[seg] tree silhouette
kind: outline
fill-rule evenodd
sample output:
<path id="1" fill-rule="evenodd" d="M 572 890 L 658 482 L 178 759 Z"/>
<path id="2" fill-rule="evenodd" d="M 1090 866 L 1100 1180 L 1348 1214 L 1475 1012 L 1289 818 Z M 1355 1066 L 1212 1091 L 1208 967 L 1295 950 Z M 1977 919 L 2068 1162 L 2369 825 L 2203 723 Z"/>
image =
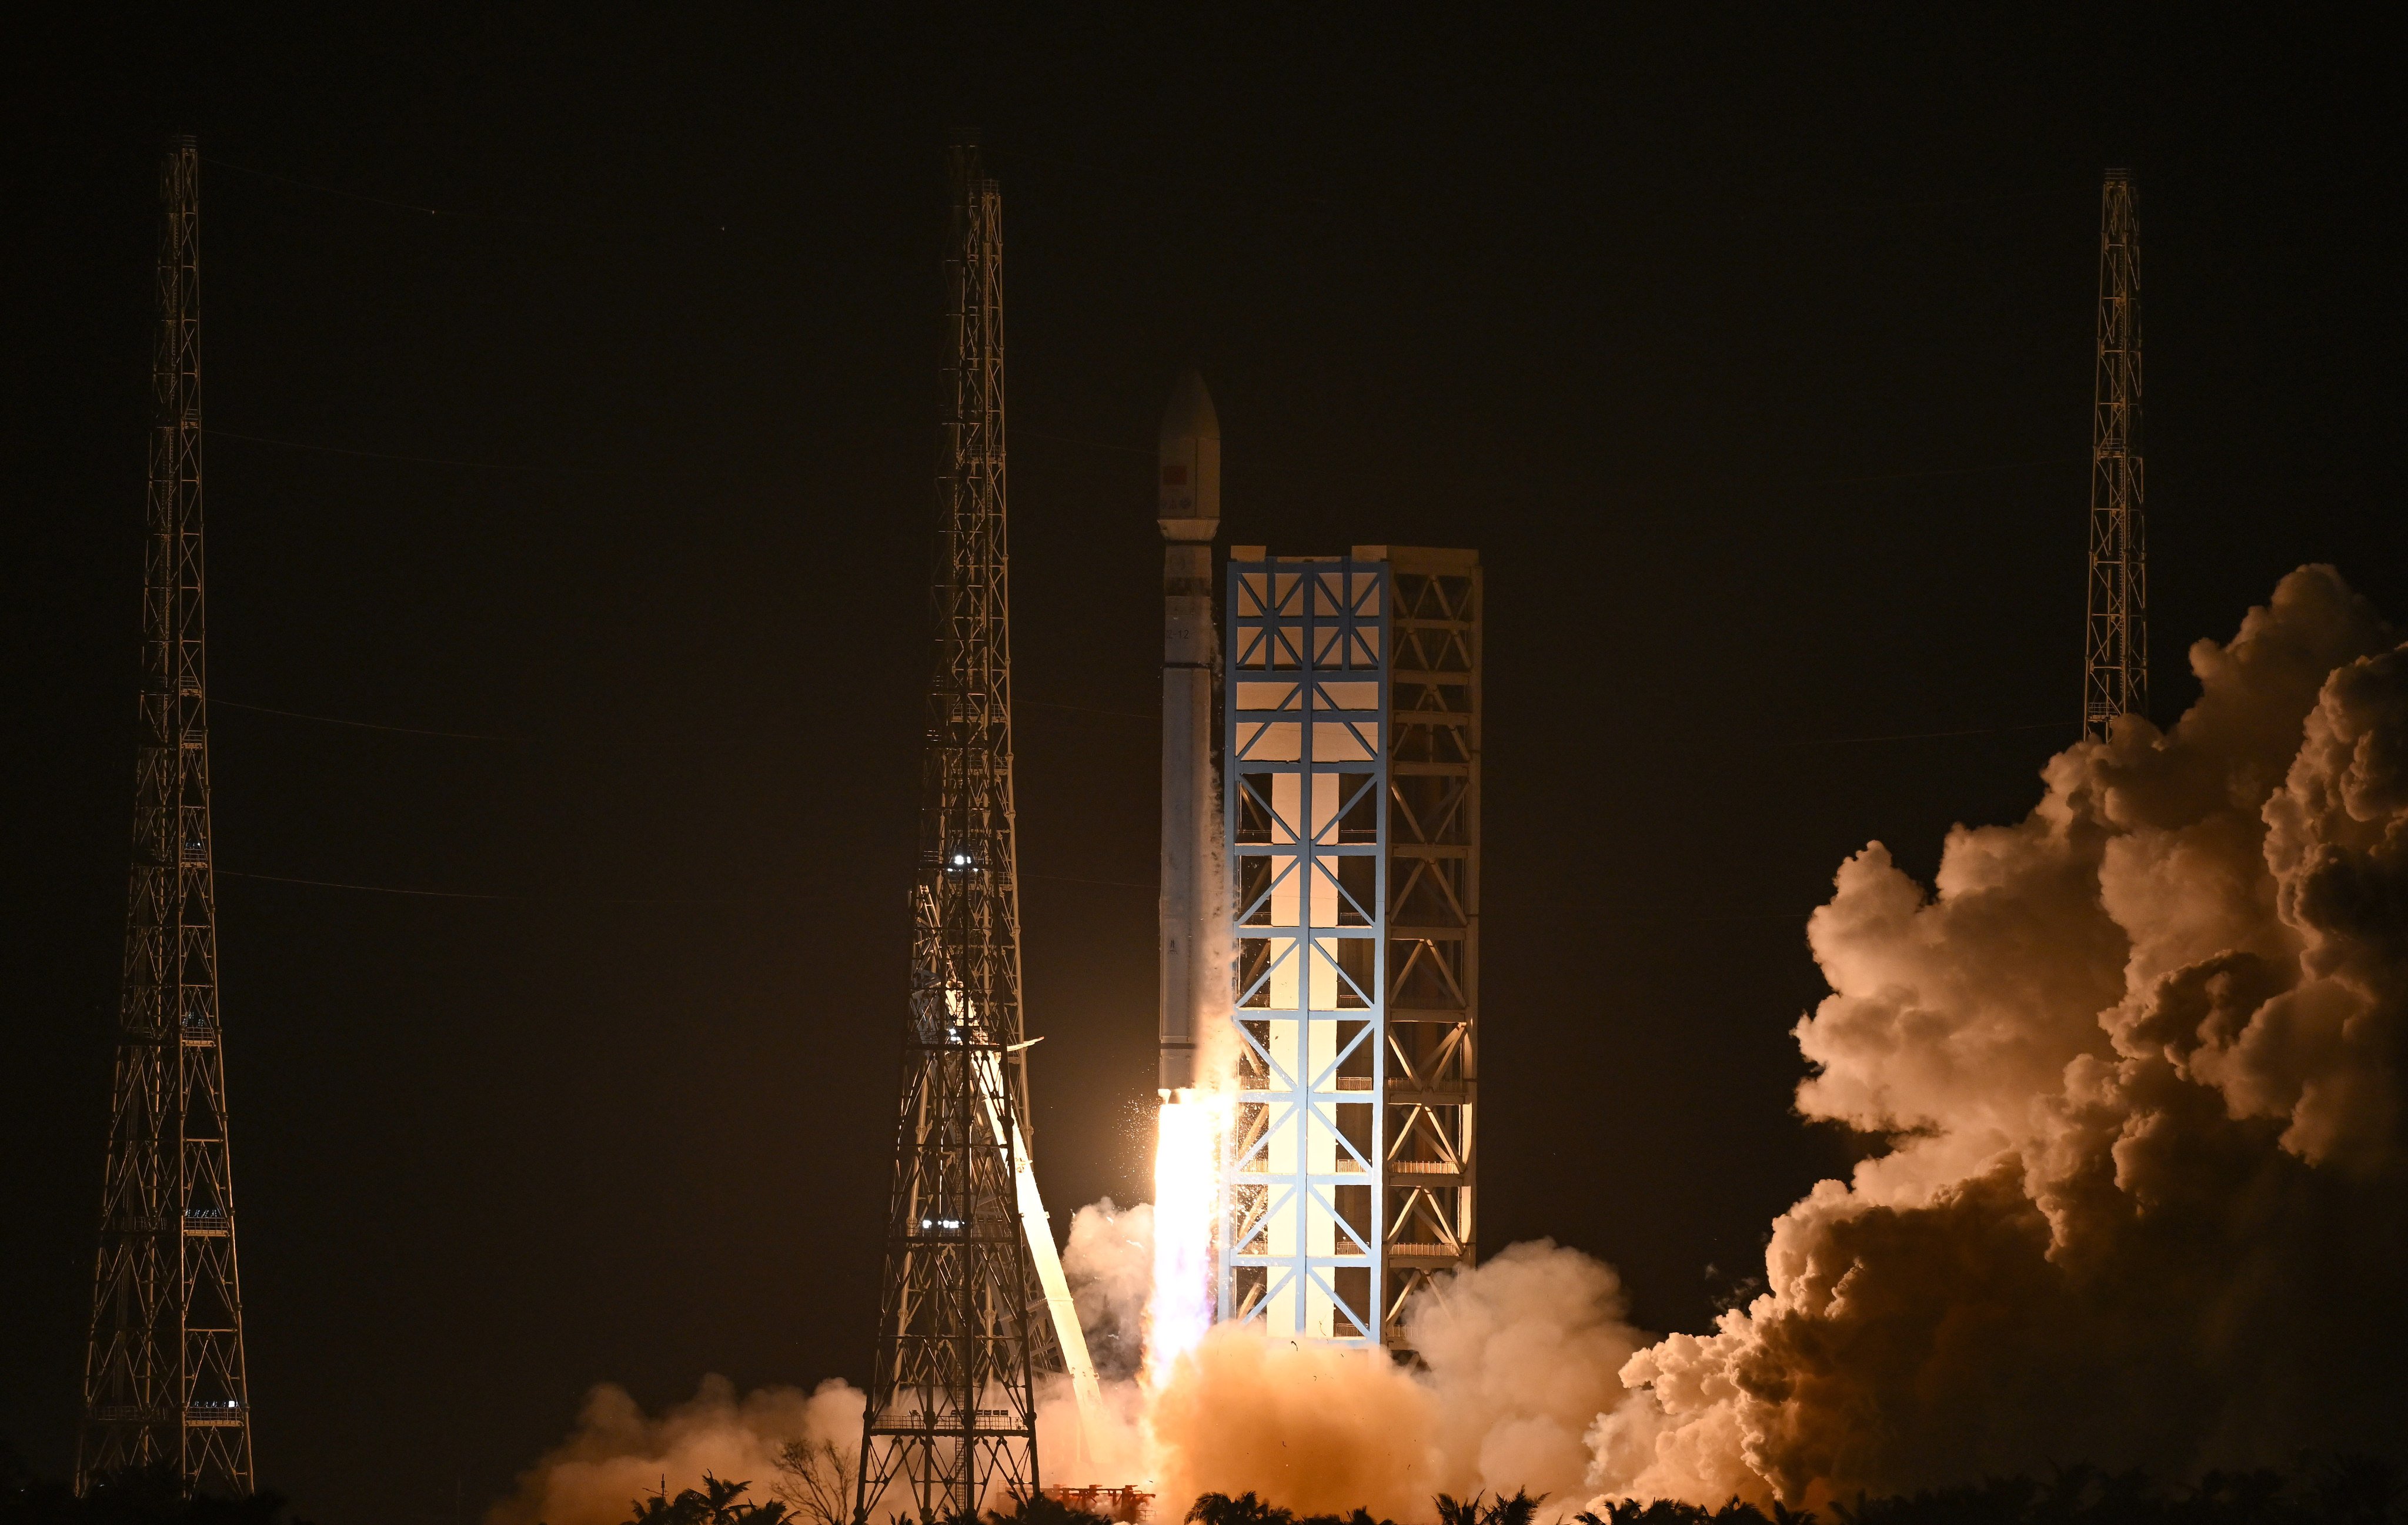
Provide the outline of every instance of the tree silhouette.
<path id="1" fill-rule="evenodd" d="M 705 1472 L 702 1489 L 688 1489 L 670 1499 L 665 1486 L 650 1498 L 631 1501 L 631 1516 L 625 1525 L 785 1525 L 789 1519 L 788 1505 L 781 1501 L 755 1504 L 745 1498 L 751 1485 L 748 1481 L 726 1481 Z"/>
<path id="2" fill-rule="evenodd" d="M 1299 1517 L 1285 1508 L 1267 1504 L 1251 1491 L 1234 1498 L 1215 1492 L 1200 1495 L 1185 1517 L 1190 1525 L 1396 1525 L 1393 1521 L 1381 1518 L 1359 1507 L 1346 1515 L 1326 1514 Z"/>
<path id="3" fill-rule="evenodd" d="M 848 1525 L 853 1510 L 858 1452 L 829 1440 L 810 1441 L 798 1439 L 785 1443 L 775 1463 L 779 1475 L 771 1489 L 789 1507 L 792 1518 L 812 1525 Z"/>
<path id="4" fill-rule="evenodd" d="M 1510 1498 L 1500 1495 L 1489 1502 L 1484 1493 L 1476 1493 L 1467 1500 L 1458 1502 L 1443 1492 L 1436 1496 L 1434 1503 L 1442 1525 L 1531 1525 L 1537 1510 L 1546 1495 L 1531 1496 L 1526 1490 L 1519 1489 Z"/>
<path id="5" fill-rule="evenodd" d="M 1296 1525 L 1296 1518 L 1292 1512 L 1266 1503 L 1251 1490 L 1235 1498 L 1217 1492 L 1208 1492 L 1199 1496 L 1190 1507 L 1185 1517 L 1186 1525 Z"/>

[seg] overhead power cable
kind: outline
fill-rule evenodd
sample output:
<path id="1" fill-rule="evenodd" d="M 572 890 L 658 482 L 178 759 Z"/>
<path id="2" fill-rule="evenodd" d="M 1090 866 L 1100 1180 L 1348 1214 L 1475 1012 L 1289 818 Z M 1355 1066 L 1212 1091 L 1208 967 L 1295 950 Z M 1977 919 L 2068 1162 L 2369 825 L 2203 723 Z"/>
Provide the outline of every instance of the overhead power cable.
<path id="1" fill-rule="evenodd" d="M 598 219 L 558 218 L 445 207 L 366 192 L 207 155 L 201 161 L 216 169 L 294 189 L 435 220 L 539 227 L 583 229 L 614 225 Z M 1771 197 L 1733 206 L 1739 216 L 1754 218 L 1772 214 L 1836 213 L 1853 216 L 1889 210 L 1920 210 L 2095 195 L 2087 184 L 2013 191 L 1980 192 L 1952 196 L 1856 200 L 1783 200 Z M 1005 159 L 1053 164 L 1097 178 L 1125 179 L 1130 172 L 1024 150 L 1008 152 Z M 1338 203 L 1311 191 L 1325 189 L 1321 182 L 1291 181 L 1288 189 L 1301 199 L 1327 205 Z M 726 234 L 731 225 L 685 219 L 679 225 Z"/>
<path id="2" fill-rule="evenodd" d="M 1011 436 L 1018 439 L 1036 439 L 1076 446 L 1097 450 L 1151 457 L 1158 452 L 1153 448 L 1116 444 L 1086 437 L 1054 434 L 1015 427 Z"/>
<path id="3" fill-rule="evenodd" d="M 1609 921 L 1653 923 L 1687 923 L 1795 919 L 1802 922 L 1810 911 L 1750 912 L 1688 912 L 1663 914 L 1630 912 L 1619 907 L 1592 905 L 1568 907 L 1596 916 Z"/>
<path id="4" fill-rule="evenodd" d="M 562 229 L 572 231 L 630 231 L 625 224 L 596 218 L 561 218 L 438 207 L 368 193 L 204 155 L 202 162 L 217 169 L 319 194 L 435 220 Z M 675 224 L 675 231 L 728 234 L 730 225 L 685 218 Z M 666 224 L 655 224 L 653 231 L 661 231 Z"/>
<path id="5" fill-rule="evenodd" d="M 437 218 L 448 217 L 469 220 L 525 222 L 539 221 L 522 217 L 492 217 L 482 214 L 463 212 L 364 193 L 204 155 L 202 162 L 214 168 L 354 202 Z"/>
<path id="6" fill-rule="evenodd" d="M 2071 729 L 2072 722 L 2058 720 L 2002 726 L 1970 728 L 1952 730 L 1803 739 L 1773 742 L 1767 745 L 1784 748 L 1841 745 L 2006 734 L 2048 730 Z"/>
<path id="7" fill-rule="evenodd" d="M 2065 456 L 1976 464 L 1813 477 L 1774 478 L 1732 477 L 1690 478 L 1668 481 L 1625 480 L 1608 484 L 1607 491 L 1625 493 L 1684 490 L 1742 489 L 1767 492 L 1813 487 L 1857 485 L 1870 483 L 2086 466 L 2083 458 Z M 1152 455 L 1154 450 L 1119 445 L 1086 437 L 1023 430 L 1014 431 L 1017 437 L 1037 439 L 1107 452 Z M 1300 480 L 1326 474 L 1318 470 L 1281 467 L 1254 463 L 1245 468 L 1254 475 Z"/>
<path id="8" fill-rule="evenodd" d="M 499 902 L 522 902 L 529 898 L 522 895 L 376 885 L 252 873 L 219 868 L 216 872 L 221 877 L 309 887 L 402 896 Z"/>
<path id="9" fill-rule="evenodd" d="M 530 744 L 538 738 L 486 733 L 472 733 L 369 721 L 219 698 L 209 701 L 213 705 L 348 728 L 394 734 L 509 744 Z M 1861 744 L 2024 733 L 2066 728 L 2071 721 L 2041 721 L 2001 726 L 1765 741 L 1759 745 L 1776 748 Z M 1160 717 L 1154 712 L 1020 698 L 1014 701 L 1017 706 L 1107 716 L 1152 722 Z M 661 746 L 700 746 L 712 744 L 699 740 L 642 744 Z"/>
<path id="10" fill-rule="evenodd" d="M 370 721 L 218 698 L 210 701 L 212 705 L 341 727 L 395 734 L 510 744 L 533 744 L 540 738 L 488 733 L 472 733 Z M 1155 713 L 1022 698 L 1015 701 L 1016 705 L 1152 721 L 1159 719 Z M 638 742 L 633 745 L 665 747 L 695 747 L 720 744 L 702 739 L 687 739 L 679 741 Z"/>
<path id="11" fill-rule="evenodd" d="M 1708 193 L 1742 218 L 1774 213 L 1839 213 L 1847 215 L 1999 204 L 2095 195 L 2090 186 L 2061 185 L 2015 191 L 1994 191 L 1934 197 L 1860 199 L 1778 199 L 1779 187 L 1758 185 L 1740 188 L 1709 188 Z M 1140 178 L 1160 181 L 1159 164 L 1144 169 L 1109 166 L 1026 149 L 1010 149 L 995 155 L 1005 164 L 1020 162 L 1051 164 L 1101 179 L 1123 181 Z M 1329 206 L 1344 204 L 1329 195 L 1326 178 L 1274 175 L 1268 178 L 1294 200 Z M 1224 191 L 1259 200 L 1265 179 L 1260 177 L 1244 188 L 1228 177 L 1207 178 L 1191 170 L 1174 178 L 1182 189 L 1209 183 Z"/>
<path id="12" fill-rule="evenodd" d="M 707 475 L 688 470 L 623 466 L 598 467 L 542 463 L 515 463 L 382 451 L 320 444 L 212 428 L 208 432 L 211 438 L 226 438 L 307 452 L 382 461 L 531 475 L 560 475 L 657 477 Z"/>
<path id="13" fill-rule="evenodd" d="M 1157 891 L 1160 883 L 1114 880 L 1063 875 L 1035 873 L 1023 871 L 1019 877 L 1027 879 L 1074 883 L 1102 887 L 1122 888 L 1145 891 Z"/>
<path id="14" fill-rule="evenodd" d="M 494 742 L 509 742 L 521 739 L 494 734 L 469 733 L 379 723 L 254 705 L 220 698 L 210 702 L 214 705 L 358 729 L 399 734 Z"/>
<path id="15" fill-rule="evenodd" d="M 1014 700 L 1015 705 L 1092 714 L 1152 721 L 1160 720 L 1159 713 L 1019 698 Z"/>
<path id="16" fill-rule="evenodd" d="M 1971 475 L 2070 466 L 2083 463 L 2071 457 L 2064 457 L 1971 466 L 1922 469 L 1908 471 L 1803 479 L 1768 484 L 1773 487 L 1850 485 L 1870 482 Z M 1742 482 L 1732 481 L 1729 485 L 1748 485 Z"/>
<path id="17" fill-rule="evenodd" d="M 404 887 L 253 873 L 220 868 L 215 871 L 221 877 L 299 886 L 398 896 L 523 904 L 598 905 L 715 905 L 751 904 L 762 897 L 626 897 L 574 895 L 536 895 Z"/>
<path id="18" fill-rule="evenodd" d="M 1619 493 L 1742 489 L 1763 492 L 2086 466 L 2087 462 L 2071 456 L 1986 463 L 1813 477 L 1772 478 L 1736 477 L 1652 480 L 1626 480 L 1607 484 L 1606 490 Z M 631 477 L 666 478 L 712 475 L 689 468 L 576 465 L 498 462 L 338 446 L 213 428 L 210 436 L 310 453 L 370 460 L 536 476 Z M 1116 454 L 1153 455 L 1154 450 L 1085 437 L 1020 429 L 1015 435 Z M 1255 475 L 1303 481 L 1327 474 L 1316 468 L 1280 467 L 1257 463 L 1247 468 Z"/>
<path id="19" fill-rule="evenodd" d="M 238 871 L 221 867 L 214 871 L 220 877 L 303 887 L 405 897 L 523 904 L 660 905 L 720 905 L 755 904 L 767 896 L 728 896 L 624 897 L 571 895 L 545 895 L 448 890 L 375 884 Z M 1124 889 L 1154 890 L 1155 884 L 1074 876 L 1022 872 L 1021 878 Z"/>

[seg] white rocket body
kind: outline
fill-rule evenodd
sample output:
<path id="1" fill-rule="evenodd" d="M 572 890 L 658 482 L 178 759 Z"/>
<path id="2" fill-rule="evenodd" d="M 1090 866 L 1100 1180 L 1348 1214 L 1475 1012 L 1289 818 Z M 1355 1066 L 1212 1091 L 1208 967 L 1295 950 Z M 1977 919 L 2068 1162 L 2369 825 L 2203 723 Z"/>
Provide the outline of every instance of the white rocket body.
<path id="1" fill-rule="evenodd" d="M 1212 547 L 1220 521 L 1221 439 L 1212 404 L 1199 376 L 1192 371 L 1182 378 L 1164 418 L 1160 440 L 1158 525 L 1164 537 L 1165 638 L 1163 677 L 1161 880 L 1159 908 L 1159 1089 L 1166 1097 L 1196 1086 L 1201 1028 L 1226 998 L 1226 971 L 1207 967 L 1212 774 L 1211 756 L 1211 695 L 1217 644 L 1211 603 Z"/>

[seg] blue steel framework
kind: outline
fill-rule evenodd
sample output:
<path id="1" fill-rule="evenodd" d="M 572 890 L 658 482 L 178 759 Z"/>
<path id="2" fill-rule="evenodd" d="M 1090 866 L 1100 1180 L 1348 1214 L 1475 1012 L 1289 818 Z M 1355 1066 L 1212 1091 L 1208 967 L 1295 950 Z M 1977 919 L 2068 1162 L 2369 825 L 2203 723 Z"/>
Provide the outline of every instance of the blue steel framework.
<path id="1" fill-rule="evenodd" d="M 1245 547 L 1228 564 L 1224 834 L 1234 903 L 1238 1092 L 1226 1151 L 1219 1236 L 1218 1317 L 1261 1322 L 1270 1334 L 1373 1345 L 1382 1340 L 1384 1117 L 1390 605 L 1387 565 L 1351 558 L 1280 559 Z"/>

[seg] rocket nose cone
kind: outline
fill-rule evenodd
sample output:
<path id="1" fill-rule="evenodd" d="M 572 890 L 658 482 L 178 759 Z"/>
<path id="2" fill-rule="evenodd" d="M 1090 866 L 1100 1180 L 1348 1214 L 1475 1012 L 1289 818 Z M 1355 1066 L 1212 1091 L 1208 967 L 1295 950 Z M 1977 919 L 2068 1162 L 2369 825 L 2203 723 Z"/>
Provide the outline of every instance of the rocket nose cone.
<path id="1" fill-rule="evenodd" d="M 1166 442 L 1184 438 L 1206 438 L 1217 441 L 1220 437 L 1217 417 L 1211 400 L 1199 373 L 1192 369 L 1183 374 L 1177 384 L 1164 417 L 1160 438 Z"/>

